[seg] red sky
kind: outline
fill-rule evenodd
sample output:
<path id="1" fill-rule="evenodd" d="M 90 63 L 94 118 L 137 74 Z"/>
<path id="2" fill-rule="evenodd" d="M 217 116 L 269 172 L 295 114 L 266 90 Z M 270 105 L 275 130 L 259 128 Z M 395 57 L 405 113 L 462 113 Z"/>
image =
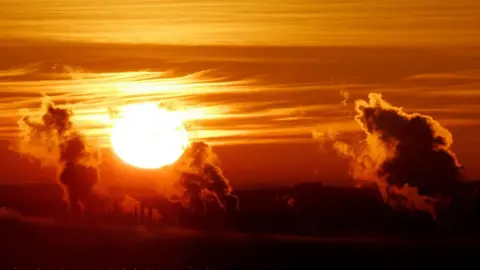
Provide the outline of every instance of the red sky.
<path id="1" fill-rule="evenodd" d="M 46 180 L 54 177 L 51 170 L 40 167 L 8 149 L 9 142 L 18 137 L 16 122 L 20 117 L 19 108 L 38 108 L 42 93 L 51 96 L 56 103 L 72 103 L 75 114 L 74 122 L 94 142 L 105 150 L 102 172 L 105 179 L 136 170 L 126 168 L 109 150 L 106 128 L 108 107 L 130 102 L 147 100 L 177 102 L 183 104 L 190 112 L 190 132 L 195 139 L 204 140 L 214 145 L 227 175 L 236 186 L 273 185 L 320 179 L 330 184 L 340 185 L 349 184 L 346 162 L 332 152 L 319 150 L 312 136 L 312 132 L 334 130 L 352 141 L 359 140 L 359 128 L 353 119 L 353 100 L 367 97 L 368 92 L 381 92 L 387 101 L 408 111 L 428 114 L 448 128 L 453 134 L 455 151 L 471 177 L 480 177 L 476 156 L 479 152 L 480 115 L 480 23 L 477 16 L 480 6 L 476 1 L 404 1 L 401 5 L 386 1 L 280 1 L 275 3 L 252 1 L 163 1 L 159 2 L 118 0 L 99 7 L 95 0 L 68 4 L 54 0 L 32 0 L 21 2 L 0 0 L 5 8 L 0 11 L 0 30 L 3 34 L 0 46 L 0 94 L 3 98 L 0 107 L 0 156 L 4 162 L 0 169 L 3 182 Z M 342 106 L 342 92 L 349 92 L 348 106 Z"/>

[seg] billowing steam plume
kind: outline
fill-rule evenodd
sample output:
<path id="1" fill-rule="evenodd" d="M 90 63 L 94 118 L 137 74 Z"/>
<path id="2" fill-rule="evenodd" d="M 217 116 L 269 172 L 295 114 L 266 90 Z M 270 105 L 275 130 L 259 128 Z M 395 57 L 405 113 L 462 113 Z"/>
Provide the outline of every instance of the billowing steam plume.
<path id="1" fill-rule="evenodd" d="M 40 118 L 29 115 L 24 117 L 18 122 L 21 129 L 21 137 L 19 143 L 14 146 L 15 150 L 39 160 L 44 164 L 57 166 L 58 170 L 58 180 L 64 190 L 72 212 L 77 215 L 81 214 L 83 208 L 88 211 L 93 207 L 94 195 L 94 187 L 99 181 L 99 176 L 97 165 L 99 158 L 98 153 L 90 150 L 84 139 L 73 127 L 71 120 L 72 113 L 68 109 L 55 106 L 53 103 L 45 102 L 43 106 L 43 113 Z"/>
<path id="2" fill-rule="evenodd" d="M 353 147 L 345 143 L 333 140 L 333 148 L 343 155 L 352 159 L 352 174 L 356 180 L 365 181 L 371 181 L 377 184 L 386 202 L 395 207 L 408 207 L 428 211 L 436 219 L 438 207 L 451 201 L 459 194 L 463 194 L 464 185 L 463 180 L 462 167 L 454 154 L 450 149 L 453 141 L 451 133 L 437 122 L 428 116 L 415 113 L 409 114 L 385 101 L 380 94 L 370 93 L 368 101 L 362 100 L 356 100 L 356 121 L 366 133 L 366 140 L 358 147 Z"/>
<path id="3" fill-rule="evenodd" d="M 197 212 L 206 212 L 206 202 L 216 202 L 223 209 L 229 211 L 238 209 L 238 201 L 237 197 L 231 194 L 232 190 L 228 180 L 224 175 L 217 163 L 217 159 L 210 146 L 203 142 L 193 142 L 186 150 L 175 166 L 181 171 L 179 185 L 184 192 L 181 196 L 182 203 L 187 207 Z"/>

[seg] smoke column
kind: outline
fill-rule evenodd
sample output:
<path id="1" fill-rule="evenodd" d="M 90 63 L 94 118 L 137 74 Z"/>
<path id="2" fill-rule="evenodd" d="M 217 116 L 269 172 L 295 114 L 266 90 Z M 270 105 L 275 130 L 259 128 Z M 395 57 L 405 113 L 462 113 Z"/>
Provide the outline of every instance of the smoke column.
<path id="1" fill-rule="evenodd" d="M 179 184 L 184 193 L 182 195 L 182 201 L 185 206 L 195 211 L 206 212 L 205 203 L 208 201 L 217 203 L 223 209 L 227 211 L 235 211 L 238 207 L 238 198 L 231 194 L 232 188 L 228 180 L 223 174 L 222 170 L 218 165 L 218 160 L 210 146 L 203 142 L 192 142 L 177 163 L 176 166 L 181 173 Z"/>
<path id="2" fill-rule="evenodd" d="M 82 209 L 91 210 L 94 206 L 94 188 L 99 181 L 99 175 L 97 165 L 99 161 L 99 156 L 96 151 L 92 151 L 86 143 L 84 139 L 73 127 L 71 120 L 72 112 L 65 108 L 60 108 L 49 102 L 43 103 L 43 112 L 40 118 L 33 115 L 28 115 L 22 118 L 19 122 L 19 126 L 21 130 L 21 136 L 18 144 L 14 145 L 13 149 L 36 159 L 48 166 L 56 166 L 58 169 L 58 181 L 61 185 L 64 191 L 72 212 L 74 215 L 81 215 Z"/>
<path id="3" fill-rule="evenodd" d="M 355 179 L 363 182 L 368 181 L 376 183 L 382 193 L 384 200 L 394 208 L 401 207 L 412 208 L 429 212 L 436 220 L 438 207 L 456 199 L 464 190 L 464 179 L 461 166 L 455 155 L 450 149 L 453 142 L 451 133 L 437 122 L 428 116 L 415 113 L 409 114 L 385 101 L 380 94 L 370 93 L 367 100 L 357 100 L 355 104 L 356 115 L 355 119 L 366 135 L 366 139 L 357 147 L 353 147 L 343 142 L 333 141 L 332 145 L 335 150 L 352 161 L 352 174 Z"/>

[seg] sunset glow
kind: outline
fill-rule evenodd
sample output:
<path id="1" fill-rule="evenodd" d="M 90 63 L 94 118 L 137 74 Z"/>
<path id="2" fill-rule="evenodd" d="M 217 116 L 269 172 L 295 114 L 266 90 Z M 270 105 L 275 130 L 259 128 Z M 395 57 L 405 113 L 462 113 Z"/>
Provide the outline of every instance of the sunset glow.
<path id="1" fill-rule="evenodd" d="M 480 0 L 105 0 L 0 0 L 0 228 L 4 256 L 0 262 L 1 269 L 57 265 L 101 269 L 132 268 L 219 269 L 298 268 L 298 264 L 325 266 L 328 260 L 385 267 L 384 261 L 411 268 L 419 267 L 418 259 L 441 264 L 462 246 L 474 249 L 480 242 L 480 148 Z"/>
<path id="2" fill-rule="evenodd" d="M 415 112 L 431 116 L 455 135 L 454 151 L 473 175 L 480 175 L 476 165 L 477 148 L 480 131 L 480 47 L 479 1 L 428 0 L 424 1 L 407 0 L 399 2 L 384 0 L 323 1 L 305 0 L 254 1 L 250 0 L 229 1 L 211 0 L 186 1 L 114 0 L 103 2 L 93 1 L 27 0 L 23 1 L 3 0 L 0 11 L 0 140 L 7 146 L 16 142 L 19 135 L 18 121 L 25 115 L 41 114 L 41 103 L 46 97 L 58 106 L 66 105 L 72 112 L 71 120 L 76 130 L 104 154 L 102 174 L 112 173 L 127 163 L 116 153 L 112 153 L 112 112 L 121 112 L 124 107 L 147 102 L 177 112 L 188 133 L 189 142 L 202 141 L 216 148 L 229 174 L 246 180 L 240 183 L 263 181 L 268 183 L 289 182 L 295 179 L 320 179 L 333 183 L 348 178 L 344 162 L 330 152 L 318 152 L 318 144 L 311 135 L 334 131 L 351 142 L 362 140 L 362 130 L 353 118 L 355 100 L 364 99 L 372 92 L 383 94 L 386 100 L 410 113 Z M 22 170 L 10 171 L 6 165 L 1 173 L 15 175 L 7 178 L 26 179 Z M 5 149 L 5 160 L 15 153 Z"/>

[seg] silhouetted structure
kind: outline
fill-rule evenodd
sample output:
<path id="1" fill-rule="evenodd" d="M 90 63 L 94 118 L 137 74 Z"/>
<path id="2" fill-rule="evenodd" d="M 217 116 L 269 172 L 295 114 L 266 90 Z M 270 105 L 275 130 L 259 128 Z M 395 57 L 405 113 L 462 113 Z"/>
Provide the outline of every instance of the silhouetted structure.
<path id="1" fill-rule="evenodd" d="M 372 188 L 340 188 L 323 186 L 319 183 L 304 183 L 291 188 L 283 188 L 252 190 L 238 190 L 226 200 L 227 212 L 218 203 L 199 200 L 189 206 L 195 206 L 198 202 L 198 208 L 186 208 L 178 202 L 173 202 L 155 193 L 135 194 L 135 198 L 139 203 L 133 206 L 129 213 L 120 211 L 120 201 L 114 202 L 110 211 L 104 213 L 103 222 L 112 222 L 118 225 L 144 224 L 154 226 L 176 226 L 210 230 L 230 230 L 249 232 L 328 236 L 355 235 L 374 235 L 411 234 L 424 235 L 436 233 L 439 229 L 453 232 L 457 231 L 468 232 L 476 231 L 480 222 L 479 182 L 473 182 L 468 185 L 468 196 L 452 205 L 445 215 L 442 226 L 432 219 L 428 213 L 419 211 L 396 211 L 384 202 L 379 192 Z M 7 185 L 0 187 L 0 207 L 5 206 L 15 210 L 24 215 L 50 217 L 61 219 L 66 216 L 68 208 L 62 201 L 62 192 L 59 186 L 53 185 Z M 159 222 L 152 222 L 155 210 L 159 215 Z"/>

